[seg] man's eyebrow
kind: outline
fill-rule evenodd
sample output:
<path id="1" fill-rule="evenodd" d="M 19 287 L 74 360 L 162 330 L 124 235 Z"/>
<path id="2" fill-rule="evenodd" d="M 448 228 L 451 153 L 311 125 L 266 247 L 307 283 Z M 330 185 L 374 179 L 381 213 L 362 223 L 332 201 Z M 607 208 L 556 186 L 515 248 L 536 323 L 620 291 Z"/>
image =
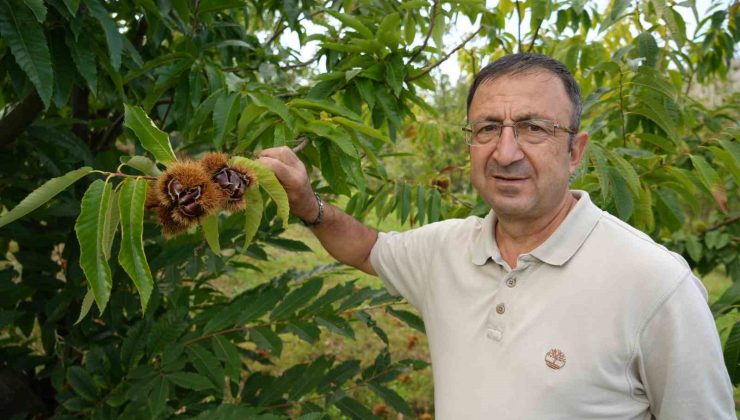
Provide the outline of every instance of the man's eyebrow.
<path id="1" fill-rule="evenodd" d="M 548 120 L 549 118 L 540 114 L 532 112 L 528 112 L 523 114 L 518 115 L 514 121 L 537 120 Z M 476 122 L 501 122 L 504 120 L 498 116 L 490 115 L 485 115 L 478 119 L 477 118 Z"/>

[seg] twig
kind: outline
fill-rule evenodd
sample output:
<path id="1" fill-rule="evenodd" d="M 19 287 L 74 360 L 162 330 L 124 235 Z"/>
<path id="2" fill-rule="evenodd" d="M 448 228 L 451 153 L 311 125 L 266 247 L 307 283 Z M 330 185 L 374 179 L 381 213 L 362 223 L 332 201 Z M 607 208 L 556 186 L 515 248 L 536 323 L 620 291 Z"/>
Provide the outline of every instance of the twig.
<path id="1" fill-rule="evenodd" d="M 297 154 L 301 151 L 307 146 L 309 142 L 309 138 L 304 135 L 300 135 L 297 139 L 298 140 L 303 140 L 298 145 L 293 148 L 292 149 L 293 152 Z"/>
<path id="2" fill-rule="evenodd" d="M 113 177 L 136 178 L 140 178 L 150 180 L 156 180 L 159 178 L 154 176 L 138 175 L 133 175 L 120 172 L 119 171 L 115 172 L 111 172 L 99 170 L 94 170 L 91 172 L 99 173 L 108 177 Z"/>
<path id="3" fill-rule="evenodd" d="M 740 220 L 740 215 L 736 215 L 736 216 L 730 218 L 716 224 L 706 229 L 705 232 L 716 230 L 720 228 L 734 223 Z"/>
<path id="4" fill-rule="evenodd" d="M 172 108 L 172 106 L 174 102 L 174 100 L 172 101 L 170 101 L 167 106 L 166 111 L 162 120 L 160 129 L 163 130 L 164 130 L 166 123 L 166 121 Z"/>
<path id="5" fill-rule="evenodd" d="M 479 33 L 484 27 L 481 26 L 458 45 L 444 56 L 438 61 L 427 66 L 422 69 L 421 72 L 417 73 L 412 76 L 410 75 L 405 78 L 405 81 L 409 82 L 420 78 L 427 74 L 432 70 L 440 65 L 449 58 L 449 57 L 460 49 Z"/>
<path id="6" fill-rule="evenodd" d="M 282 15 L 279 21 L 278 26 L 276 26 L 276 30 L 268 41 L 266 41 L 265 46 L 266 47 L 276 39 L 287 27 L 279 24 L 282 23 Z M 297 20 L 297 24 L 298 23 L 308 18 L 312 18 L 326 11 L 326 9 L 319 9 L 307 16 L 302 17 Z"/>
<path id="7" fill-rule="evenodd" d="M 622 129 L 623 147 L 626 147 L 626 120 L 624 112 L 624 106 L 623 83 L 623 73 L 620 67 L 619 80 L 619 85 L 620 107 L 620 111 L 622 123 Z"/>
<path id="8" fill-rule="evenodd" d="M 307 66 L 319 60 L 320 56 L 320 54 L 316 54 L 313 58 L 305 62 L 299 62 L 299 63 L 286 66 L 282 68 L 286 70 L 298 68 Z"/>
<path id="9" fill-rule="evenodd" d="M 522 16 L 521 15 L 520 4 L 519 0 L 516 0 L 516 7 L 518 19 L 517 30 L 517 38 L 518 52 L 522 52 L 521 31 Z"/>
<path id="10" fill-rule="evenodd" d="M 531 52 L 534 46 L 536 40 L 538 36 L 539 32 L 540 29 L 544 20 L 545 19 L 541 19 L 539 22 L 537 27 L 535 31 L 531 42 L 527 51 L 527 52 Z"/>
<path id="11" fill-rule="evenodd" d="M 195 2 L 193 12 L 193 17 L 191 23 L 191 36 L 195 36 L 196 30 L 197 30 L 198 18 L 200 4 L 201 0 L 195 0 Z"/>
<path id="12" fill-rule="evenodd" d="M 434 28 L 439 2 L 439 0 L 435 0 L 432 6 L 430 14 L 430 24 L 426 35 L 424 40 L 422 44 L 412 55 L 407 61 L 407 65 L 413 62 L 414 59 L 425 49 L 432 34 Z"/>
<path id="13" fill-rule="evenodd" d="M 266 41 L 263 47 L 264 48 L 266 48 L 270 46 L 279 35 L 283 32 L 284 28 L 283 23 L 285 18 L 281 15 L 270 38 Z"/>

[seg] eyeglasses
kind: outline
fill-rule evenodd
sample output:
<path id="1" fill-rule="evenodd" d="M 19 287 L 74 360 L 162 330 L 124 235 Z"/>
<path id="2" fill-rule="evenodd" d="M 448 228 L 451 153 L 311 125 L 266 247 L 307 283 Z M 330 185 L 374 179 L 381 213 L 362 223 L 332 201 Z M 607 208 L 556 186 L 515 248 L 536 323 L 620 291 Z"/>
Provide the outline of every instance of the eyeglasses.
<path id="1" fill-rule="evenodd" d="M 538 144 L 553 137 L 557 129 L 562 130 L 572 135 L 576 132 L 556 122 L 545 120 L 533 120 L 516 121 L 512 124 L 504 124 L 500 122 L 490 121 L 472 122 L 461 128 L 465 133 L 465 140 L 468 145 L 473 146 L 481 146 L 499 143 L 504 127 L 512 127 L 515 140 L 520 143 L 533 144 Z"/>

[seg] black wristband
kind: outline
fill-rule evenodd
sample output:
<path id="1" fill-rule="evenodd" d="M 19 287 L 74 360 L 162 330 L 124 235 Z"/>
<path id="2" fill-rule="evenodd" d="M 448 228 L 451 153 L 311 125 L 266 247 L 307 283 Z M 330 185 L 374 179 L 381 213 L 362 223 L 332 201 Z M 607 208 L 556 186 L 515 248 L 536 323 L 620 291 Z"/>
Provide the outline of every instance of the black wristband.
<path id="1" fill-rule="evenodd" d="M 302 219 L 301 220 L 304 225 L 308 227 L 311 227 L 319 225 L 322 221 L 324 212 L 324 203 L 318 193 L 314 192 L 319 208 L 318 216 L 317 216 L 313 222 L 308 222 Z"/>

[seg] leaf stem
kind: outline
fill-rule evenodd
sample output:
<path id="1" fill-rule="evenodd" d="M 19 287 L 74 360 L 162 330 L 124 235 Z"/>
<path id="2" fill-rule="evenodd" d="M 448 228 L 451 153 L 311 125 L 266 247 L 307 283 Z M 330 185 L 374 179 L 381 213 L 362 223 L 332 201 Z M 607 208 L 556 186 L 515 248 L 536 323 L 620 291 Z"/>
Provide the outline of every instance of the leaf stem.
<path id="1" fill-rule="evenodd" d="M 94 170 L 91 172 L 101 174 L 106 176 L 110 178 L 111 177 L 137 178 L 140 178 L 150 180 L 156 180 L 159 178 L 154 176 L 138 175 L 134 175 L 123 173 L 118 170 L 115 172 L 111 172 L 99 170 Z"/>
<path id="2" fill-rule="evenodd" d="M 432 6 L 430 13 L 430 24 L 426 35 L 424 40 L 422 44 L 411 56 L 407 61 L 407 65 L 413 62 L 414 59 L 425 49 L 432 34 L 434 28 L 439 2 L 439 0 L 435 0 Z"/>
<path id="3" fill-rule="evenodd" d="M 405 78 L 405 81 L 410 82 L 418 79 L 426 75 L 432 70 L 440 65 L 445 61 L 453 54 L 463 47 L 483 29 L 483 25 L 467 37 L 458 45 L 439 60 L 423 68 L 420 72 L 415 74 L 412 76 L 410 75 Z"/>

